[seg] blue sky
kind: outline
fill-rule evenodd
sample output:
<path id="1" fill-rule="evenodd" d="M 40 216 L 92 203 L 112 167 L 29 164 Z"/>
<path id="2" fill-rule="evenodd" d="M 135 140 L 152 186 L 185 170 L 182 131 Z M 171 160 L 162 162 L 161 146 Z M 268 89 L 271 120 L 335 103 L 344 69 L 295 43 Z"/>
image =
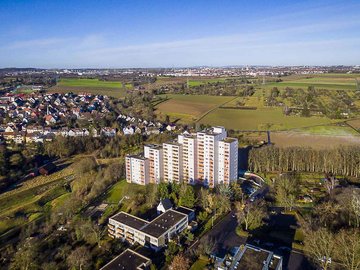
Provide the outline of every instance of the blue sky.
<path id="1" fill-rule="evenodd" d="M 360 1 L 225 1 L 198 0 L 158 1 L 154 0 L 84 1 L 38 1 L 0 0 L 0 67 L 79 68 L 83 67 L 106 68 L 137 67 L 174 67 L 208 65 L 212 66 L 235 65 L 333 65 L 337 64 L 352 65 L 360 64 Z"/>

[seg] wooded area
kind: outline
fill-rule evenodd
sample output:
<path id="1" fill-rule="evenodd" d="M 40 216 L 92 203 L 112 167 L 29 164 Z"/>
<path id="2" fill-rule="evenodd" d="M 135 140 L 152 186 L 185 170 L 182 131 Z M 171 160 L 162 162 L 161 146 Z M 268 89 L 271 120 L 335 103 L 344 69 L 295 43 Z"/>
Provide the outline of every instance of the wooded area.
<path id="1" fill-rule="evenodd" d="M 293 171 L 331 173 L 338 175 L 358 177 L 360 176 L 360 146 L 354 146 L 351 147 L 347 146 L 330 149 L 317 149 L 297 147 L 280 148 L 275 146 L 267 146 L 259 148 L 253 148 L 249 153 L 249 169 L 255 172 L 282 172 Z"/>

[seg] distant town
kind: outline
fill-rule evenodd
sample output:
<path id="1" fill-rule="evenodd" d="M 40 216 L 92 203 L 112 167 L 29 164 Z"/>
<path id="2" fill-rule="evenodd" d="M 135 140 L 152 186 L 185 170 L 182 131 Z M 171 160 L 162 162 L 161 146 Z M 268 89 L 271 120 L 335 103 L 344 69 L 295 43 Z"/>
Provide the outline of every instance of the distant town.
<path id="1" fill-rule="evenodd" d="M 360 66 L 297 66 L 291 67 L 237 66 L 222 67 L 107 69 L 0 69 L 0 210 L 0 261 L 5 269 L 130 269 L 215 270 L 259 269 L 279 270 L 288 269 L 354 269 L 347 265 L 357 262 L 359 229 L 360 125 Z M 350 262 L 344 259 L 348 254 L 354 255 Z M 355 249 L 346 252 L 349 242 Z"/>

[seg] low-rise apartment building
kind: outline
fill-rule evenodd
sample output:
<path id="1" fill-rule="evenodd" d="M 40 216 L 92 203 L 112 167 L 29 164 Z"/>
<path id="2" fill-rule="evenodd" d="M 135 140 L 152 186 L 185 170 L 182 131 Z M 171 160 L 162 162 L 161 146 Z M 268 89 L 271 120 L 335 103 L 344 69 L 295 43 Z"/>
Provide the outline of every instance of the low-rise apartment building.
<path id="1" fill-rule="evenodd" d="M 141 255 L 141 254 L 130 249 L 126 249 L 126 250 L 112 260 L 100 269 L 101 270 L 145 270 L 150 269 L 151 261 L 151 259 L 145 256 Z"/>
<path id="2" fill-rule="evenodd" d="M 109 237 L 118 238 L 133 244 L 138 243 L 144 246 L 149 246 L 156 249 L 165 246 L 171 238 L 187 228 L 189 223 L 194 215 L 194 211 L 190 209 L 182 207 L 175 209 L 171 209 L 161 214 L 151 221 L 147 221 L 145 220 L 124 212 L 120 212 L 109 219 L 108 228 Z"/>

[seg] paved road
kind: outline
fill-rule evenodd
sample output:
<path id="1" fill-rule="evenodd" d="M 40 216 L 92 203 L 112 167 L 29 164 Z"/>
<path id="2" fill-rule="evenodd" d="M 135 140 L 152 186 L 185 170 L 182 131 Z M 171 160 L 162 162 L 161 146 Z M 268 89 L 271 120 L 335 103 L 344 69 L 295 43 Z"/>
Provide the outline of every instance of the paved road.
<path id="1" fill-rule="evenodd" d="M 196 249 L 200 243 L 204 243 L 209 239 L 216 242 L 216 247 L 214 248 L 218 250 L 223 249 L 230 249 L 235 246 L 239 246 L 242 244 L 246 243 L 246 239 L 238 236 L 235 231 L 238 225 L 237 220 L 234 214 L 234 211 L 232 211 L 227 215 L 209 231 L 204 235 L 203 235 L 199 241 L 190 248 L 192 250 Z"/>

